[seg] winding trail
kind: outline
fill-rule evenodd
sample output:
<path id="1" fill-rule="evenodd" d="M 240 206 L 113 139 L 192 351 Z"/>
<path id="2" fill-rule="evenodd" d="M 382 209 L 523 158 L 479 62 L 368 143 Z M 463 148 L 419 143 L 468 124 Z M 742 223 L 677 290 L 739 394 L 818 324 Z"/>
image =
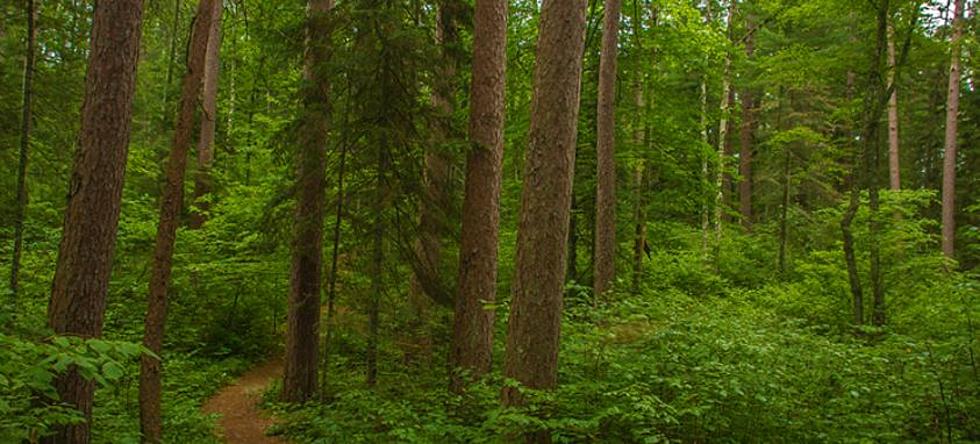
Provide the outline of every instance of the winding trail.
<path id="1" fill-rule="evenodd" d="M 223 388 L 204 404 L 203 411 L 207 414 L 220 414 L 218 422 L 219 435 L 226 442 L 232 444 L 283 444 L 287 442 L 279 437 L 265 436 L 265 430 L 276 422 L 258 407 L 262 393 L 274 379 L 281 376 L 283 371 L 283 363 L 281 358 L 276 358 L 251 369 L 229 385 Z"/>

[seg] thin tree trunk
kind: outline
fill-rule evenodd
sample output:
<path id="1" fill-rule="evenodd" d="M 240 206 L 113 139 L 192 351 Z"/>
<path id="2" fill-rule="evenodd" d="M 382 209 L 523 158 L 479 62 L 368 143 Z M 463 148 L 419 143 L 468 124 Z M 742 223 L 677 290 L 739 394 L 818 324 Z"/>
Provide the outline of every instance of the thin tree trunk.
<path id="1" fill-rule="evenodd" d="M 15 226 L 14 246 L 11 267 L 10 285 L 11 295 L 10 313 L 12 314 L 11 323 L 15 321 L 18 308 L 19 272 L 23 243 L 23 236 L 28 198 L 26 181 L 32 125 L 33 82 L 35 67 L 35 51 L 37 33 L 35 22 L 37 13 L 34 0 L 27 0 L 27 41 L 25 51 L 25 60 L 23 82 L 22 122 L 16 191 Z"/>
<path id="2" fill-rule="evenodd" d="M 890 189 L 896 191 L 901 190 L 899 122 L 897 88 L 895 82 L 897 66 L 896 62 L 895 39 L 895 33 L 894 26 L 891 22 L 888 27 L 887 40 L 888 73 L 887 82 L 893 93 L 889 96 L 888 109 L 889 153 L 889 175 Z"/>
<path id="3" fill-rule="evenodd" d="M 194 193 L 193 200 L 196 207 L 190 218 L 190 227 L 199 228 L 206 222 L 209 205 L 206 199 L 212 188 L 211 169 L 214 159 L 214 145 L 217 114 L 217 99 L 220 63 L 221 19 L 222 10 L 218 9 L 210 24 L 205 60 L 205 67 L 201 97 L 201 115 L 199 139 L 197 149 L 198 168 L 196 172 Z"/>
<path id="4" fill-rule="evenodd" d="M 469 138 L 470 146 L 467 159 L 458 278 L 451 356 L 452 366 L 468 370 L 472 376 L 479 376 L 491 370 L 494 309 L 486 305 L 495 302 L 497 281 L 497 257 L 500 209 L 499 204 L 502 173 L 505 75 L 506 69 L 507 0 L 477 0 L 474 20 L 473 75 L 470 94 Z M 459 392 L 463 382 L 455 372 L 450 384 L 452 389 Z"/>
<path id="5" fill-rule="evenodd" d="M 887 62 L 889 0 L 882 0 L 878 8 L 878 21 L 876 53 L 869 91 L 873 102 L 868 102 L 874 106 L 870 111 L 865 142 L 867 160 L 865 173 L 868 182 L 869 204 L 869 253 L 870 267 L 869 274 L 873 300 L 872 321 L 874 325 L 879 327 L 885 324 L 885 297 L 881 268 L 879 235 L 880 231 L 879 212 L 880 206 L 878 177 L 880 169 L 880 142 L 879 137 L 880 115 L 884 110 L 882 100 L 889 100 L 893 89 L 893 85 L 884 83 L 880 70 L 883 62 Z M 889 94 L 889 99 L 884 99 L 884 94 Z"/>
<path id="6" fill-rule="evenodd" d="M 943 164 L 942 209 L 942 250 L 944 255 L 951 259 L 955 258 L 955 204 L 956 160 L 960 79 L 960 51 L 963 28 L 964 0 L 954 0 L 954 13 L 953 30 L 951 38 L 951 53 L 948 86 Z"/>
<path id="7" fill-rule="evenodd" d="M 616 236 L 616 193 L 615 136 L 615 90 L 617 71 L 618 36 L 621 4 L 621 0 L 604 0 L 604 23 L 599 73 L 597 117 L 597 172 L 595 252 L 596 256 L 594 275 L 594 293 L 597 299 L 610 289 L 615 278 Z"/>
<path id="8" fill-rule="evenodd" d="M 307 7 L 306 48 L 304 57 L 303 86 L 301 90 L 303 114 L 297 161 L 297 185 L 298 193 L 295 213 L 290 295 L 288 304 L 285 370 L 281 398 L 287 402 L 306 402 L 317 394 L 318 347 L 322 270 L 322 245 L 324 213 L 326 148 L 331 114 L 330 87 L 325 68 L 330 56 L 330 12 L 333 6 L 333 0 L 310 0 Z"/>
<path id="9" fill-rule="evenodd" d="M 182 82 L 181 99 L 170 156 L 167 162 L 165 181 L 160 202 L 160 216 L 154 249 L 143 343 L 156 357 L 146 354 L 141 357 L 139 389 L 140 411 L 140 420 L 143 442 L 158 443 L 162 441 L 162 410 L 161 406 L 162 366 L 160 359 L 164 337 L 168 294 L 172 267 L 172 260 L 183 194 L 183 185 L 188 153 L 192 140 L 195 110 L 202 82 L 211 21 L 220 10 L 221 5 L 219 0 L 200 0 L 191 34 L 186 73 Z"/>
<path id="10" fill-rule="evenodd" d="M 705 150 L 702 154 L 701 175 L 701 181 L 704 185 L 703 189 L 707 191 L 707 184 L 709 171 L 707 150 L 710 146 L 707 123 L 707 80 L 706 75 L 702 75 L 700 82 L 700 100 L 701 104 L 700 113 L 700 117 L 701 139 Z M 709 249 L 709 234 L 710 218 L 707 198 L 703 198 L 701 209 L 702 255 L 707 260 Z"/>
<path id="11" fill-rule="evenodd" d="M 330 362 L 329 355 L 333 332 L 333 323 L 335 312 L 336 289 L 338 270 L 339 250 L 344 202 L 344 183 L 346 171 L 347 153 L 347 141 L 345 136 L 341 143 L 340 161 L 337 176 L 337 199 L 332 241 L 331 266 L 329 275 L 325 335 L 322 351 L 321 378 L 320 383 L 321 399 L 327 399 L 327 385 Z M 345 132 L 346 130 L 346 116 L 345 118 Z"/>
<path id="12" fill-rule="evenodd" d="M 140 43 L 143 4 L 141 0 L 118 0 L 110 2 L 98 2 L 94 8 L 85 95 L 81 113 L 81 125 L 70 184 L 67 208 L 48 312 L 49 325 L 56 334 L 89 338 L 101 336 L 107 294 L 120 211 Z M 86 422 L 61 428 L 53 435 L 41 440 L 45 443 L 61 443 L 84 444 L 89 443 L 94 382 L 83 378 L 75 368 L 56 379 L 59 401 L 77 408 L 86 418 Z"/>
<path id="13" fill-rule="evenodd" d="M 727 164 L 727 152 L 726 147 L 729 136 L 729 113 L 732 99 L 731 90 L 732 68 L 732 54 L 729 49 L 726 53 L 723 65 L 722 88 L 721 96 L 719 130 L 717 143 L 718 167 L 715 183 L 716 193 L 714 204 L 715 249 L 720 248 L 720 241 L 722 236 L 724 208 L 725 203 L 724 199 L 725 195 L 724 187 Z M 734 17 L 737 4 L 736 0 L 729 0 L 729 6 L 727 32 L 730 41 L 732 39 L 734 26 Z"/>
<path id="14" fill-rule="evenodd" d="M 575 152 L 576 126 L 579 110 L 585 23 L 586 1 L 544 0 L 541 10 L 530 127 L 524 174 L 521 213 L 518 231 L 516 270 L 508 331 L 504 375 L 531 389 L 553 389 L 557 384 L 557 367 L 564 278 L 567 252 L 566 246 Z M 504 388 L 503 401 L 505 405 L 519 405 L 524 402 L 516 388 Z M 548 433 L 535 434 L 536 442 L 549 442 Z"/>
<path id="15" fill-rule="evenodd" d="M 634 227 L 633 244 L 632 273 L 631 291 L 635 294 L 639 293 L 643 272 L 643 256 L 646 246 L 646 221 L 644 192 L 645 176 L 645 161 L 641 159 L 634 167 L 632 180 L 633 194 L 633 223 Z M 633 142 L 635 147 L 644 147 L 646 142 L 643 128 L 643 116 L 646 110 L 646 105 L 641 80 L 637 78 L 634 87 L 634 115 Z M 635 28 L 637 47 L 639 47 L 639 25 Z"/>

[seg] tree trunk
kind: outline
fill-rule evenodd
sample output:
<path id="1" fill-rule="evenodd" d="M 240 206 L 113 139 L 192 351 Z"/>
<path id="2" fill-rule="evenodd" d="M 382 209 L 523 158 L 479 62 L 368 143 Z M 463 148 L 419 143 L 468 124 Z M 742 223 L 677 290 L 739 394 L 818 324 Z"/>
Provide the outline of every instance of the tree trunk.
<path id="1" fill-rule="evenodd" d="M 551 389 L 557 385 L 557 367 L 567 240 L 580 93 L 586 5 L 585 1 L 546 0 L 542 3 L 528 145 L 525 164 L 521 212 L 518 233 L 516 268 L 508 330 L 507 349 L 504 375 L 531 389 Z M 515 388 L 504 388 L 503 401 L 505 405 L 519 405 L 524 401 Z M 548 434 L 536 436 L 538 442 L 548 442 Z"/>
<path id="2" fill-rule="evenodd" d="M 892 92 L 889 97 L 888 108 L 889 156 L 889 175 L 890 189 L 894 191 L 900 190 L 901 186 L 899 134 L 899 123 L 897 89 L 895 83 L 897 66 L 896 62 L 895 41 L 895 34 L 894 25 L 890 23 L 888 27 L 887 40 L 888 74 L 887 79 L 888 85 Z"/>
<path id="3" fill-rule="evenodd" d="M 25 61 L 23 79 L 22 121 L 16 191 L 15 227 L 14 246 L 11 268 L 10 284 L 11 296 L 10 313 L 12 313 L 12 322 L 16 317 L 18 301 L 20 260 L 22 251 L 24 226 L 28 201 L 26 181 L 32 125 L 32 114 L 33 82 L 35 67 L 35 50 L 37 33 L 35 22 L 37 13 L 34 0 L 27 0 L 27 41 L 25 51 Z"/>
<path id="4" fill-rule="evenodd" d="M 715 250 L 719 249 L 722 232 L 722 219 L 725 212 L 725 191 L 724 187 L 727 164 L 727 152 L 726 147 L 729 137 L 729 114 L 731 103 L 732 55 L 730 50 L 726 50 L 723 68 L 719 129 L 717 144 L 718 166 L 715 183 L 716 193 L 714 205 Z M 730 41 L 732 39 L 734 27 L 734 17 L 737 4 L 736 0 L 729 0 L 729 6 L 727 32 Z"/>
<path id="5" fill-rule="evenodd" d="M 420 318 L 428 302 L 421 300 L 423 296 L 440 303 L 450 303 L 440 292 L 427 292 L 426 289 L 440 289 L 444 287 L 442 271 L 442 243 L 449 233 L 448 220 L 451 209 L 450 177 L 453 160 L 443 145 L 452 138 L 452 117 L 455 107 L 455 80 L 457 68 L 457 58 L 453 51 L 459 44 L 459 36 L 456 23 L 457 15 L 453 1 L 442 1 L 439 6 L 437 25 L 437 39 L 442 48 L 438 77 L 435 81 L 431 101 L 440 118 L 438 123 L 433 129 L 434 136 L 430 146 L 425 150 L 423 178 L 424 192 L 422 199 L 416 253 L 419 264 L 413 271 L 410 293 L 412 304 Z"/>
<path id="6" fill-rule="evenodd" d="M 707 192 L 708 186 L 708 176 L 709 172 L 707 151 L 710 146 L 707 123 L 707 77 L 703 73 L 700 80 L 700 119 L 701 139 L 704 151 L 701 157 L 701 181 L 703 185 L 703 190 Z M 702 197 L 701 214 L 702 255 L 707 260 L 709 249 L 709 234 L 710 218 L 709 214 L 708 201 L 706 197 Z"/>
<path id="7" fill-rule="evenodd" d="M 190 219 L 190 227 L 199 228 L 206 222 L 209 205 L 205 197 L 211 192 L 212 182 L 210 171 L 214 160 L 214 146 L 216 122 L 217 98 L 220 64 L 221 12 L 219 8 L 210 25 L 205 60 L 205 67 L 201 97 L 201 117 L 197 156 L 198 168 L 196 172 L 194 194 L 195 209 L 192 213 Z"/>
<path id="8" fill-rule="evenodd" d="M 48 312 L 49 324 L 56 334 L 88 338 L 101 336 L 106 299 L 120 211 L 140 43 L 143 4 L 141 0 L 119 0 L 110 2 L 98 2 L 94 9 L 85 93 L 81 114 L 81 125 L 70 184 L 67 208 Z M 94 382 L 81 377 L 77 370 L 72 369 L 55 380 L 60 402 L 76 407 L 86 418 L 86 422 L 58 429 L 55 435 L 42 439 L 46 443 L 90 443 L 90 427 Z"/>
<path id="9" fill-rule="evenodd" d="M 595 252 L 596 256 L 594 275 L 594 294 L 597 299 L 610 289 L 615 278 L 616 238 L 616 209 L 615 120 L 615 90 L 617 71 L 618 34 L 621 4 L 621 0 L 605 0 L 604 23 L 599 73 L 597 121 L 597 172 Z"/>
<path id="10" fill-rule="evenodd" d="M 756 102 L 755 93 L 752 87 L 745 87 L 741 93 L 742 101 L 742 118 L 740 130 L 739 177 L 738 187 L 739 191 L 739 210 L 742 224 L 747 230 L 751 229 L 753 220 L 752 207 L 753 178 L 752 167 L 753 147 L 756 127 L 757 123 L 755 113 Z M 756 23 L 754 17 L 750 15 L 747 19 L 747 35 L 745 41 L 745 55 L 750 62 L 754 58 L 755 44 L 755 36 Z"/>
<path id="11" fill-rule="evenodd" d="M 942 209 L 942 252 L 948 258 L 952 260 L 955 256 L 955 199 L 956 163 L 960 77 L 960 51 L 963 28 L 964 0 L 955 0 L 953 28 L 951 40 L 951 58 L 949 72 L 943 164 Z"/>
<path id="12" fill-rule="evenodd" d="M 297 204 L 295 213 L 290 295 L 288 304 L 285 370 L 281 398 L 287 402 L 306 402 L 316 395 L 322 267 L 322 246 L 324 211 L 326 147 L 331 113 L 329 85 L 326 66 L 330 56 L 330 12 L 333 6 L 333 0 L 310 0 L 308 4 L 308 21 L 306 29 L 306 48 L 304 58 L 302 97 L 302 124 L 297 156 Z"/>
<path id="13" fill-rule="evenodd" d="M 159 357 L 162 349 L 173 254 L 182 201 L 184 176 L 194 125 L 194 113 L 202 83 L 206 51 L 211 20 L 220 9 L 220 0 L 200 0 L 191 34 L 186 73 L 182 82 L 181 99 L 170 156 L 167 162 L 165 182 L 160 202 L 160 216 L 154 250 L 143 344 Z M 162 442 L 161 394 L 162 364 L 157 357 L 142 355 L 141 361 L 139 391 L 141 428 L 144 442 L 155 443 Z"/>
<path id="14" fill-rule="evenodd" d="M 456 297 L 451 362 L 455 367 L 468 370 L 472 376 L 482 375 L 491 369 L 494 309 L 485 305 L 495 302 L 497 281 L 497 258 L 500 210 L 499 206 L 502 172 L 505 75 L 506 67 L 507 0 L 477 0 L 474 21 L 473 76 L 471 84 L 469 129 L 470 147 L 467 158 L 458 277 L 458 292 Z M 451 380 L 452 389 L 459 392 L 463 381 L 455 376 Z"/>
<path id="15" fill-rule="evenodd" d="M 643 198 L 645 179 L 645 166 L 643 162 L 634 167 L 633 175 L 634 199 L 634 215 L 633 213 L 634 224 L 633 259 L 632 282 L 631 291 L 635 294 L 640 293 L 640 287 L 643 274 L 643 256 L 645 253 L 646 245 L 647 229 L 645 209 L 645 202 Z"/>

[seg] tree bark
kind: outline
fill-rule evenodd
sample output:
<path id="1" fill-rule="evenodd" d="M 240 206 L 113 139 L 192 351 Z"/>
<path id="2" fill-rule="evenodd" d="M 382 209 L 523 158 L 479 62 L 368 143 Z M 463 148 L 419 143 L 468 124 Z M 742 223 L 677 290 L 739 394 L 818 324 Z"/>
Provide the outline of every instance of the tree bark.
<path id="1" fill-rule="evenodd" d="M 887 79 L 888 85 L 892 92 L 889 97 L 888 108 L 889 156 L 889 181 L 891 190 L 896 191 L 901 189 L 899 122 L 897 90 L 895 83 L 897 66 L 896 62 L 895 39 L 895 32 L 893 23 L 889 23 L 887 37 L 887 42 L 888 74 Z"/>
<path id="2" fill-rule="evenodd" d="M 948 86 L 943 164 L 942 209 L 942 252 L 949 259 L 955 259 L 955 204 L 956 160 L 960 79 L 960 51 L 963 28 L 964 0 L 955 0 L 953 28 L 951 39 L 951 53 Z"/>
<path id="3" fill-rule="evenodd" d="M 745 229 L 751 230 L 753 221 L 752 204 L 753 182 L 752 163 L 755 133 L 757 123 L 755 112 L 756 103 L 755 92 L 752 87 L 746 86 L 741 93 L 742 101 L 742 114 L 740 130 L 739 175 L 738 187 L 739 191 L 739 210 L 742 224 Z M 747 22 L 748 33 L 745 40 L 745 55 L 750 62 L 754 58 L 755 46 L 755 30 L 757 25 L 753 16 L 749 15 Z"/>
<path id="4" fill-rule="evenodd" d="M 505 101 L 507 0 L 477 0 L 474 20 L 473 77 L 471 82 L 469 128 L 470 148 L 467 159 L 458 278 L 451 357 L 454 366 L 469 371 L 471 376 L 479 376 L 490 371 L 492 363 L 492 351 L 494 308 L 485 306 L 496 300 L 498 246 L 503 147 L 503 130 Z M 454 391 L 460 391 L 464 381 L 455 373 L 449 384 Z"/>
<path id="5" fill-rule="evenodd" d="M 19 272 L 23 243 L 23 236 L 26 211 L 28 204 L 28 195 L 26 181 L 32 125 L 33 80 L 35 69 L 35 50 L 37 34 L 35 23 L 37 13 L 34 0 L 27 0 L 27 41 L 25 51 L 25 60 L 23 80 L 22 122 L 16 191 L 15 225 L 14 246 L 11 268 L 10 285 L 11 295 L 10 308 L 12 315 L 12 321 L 16 319 L 19 285 Z"/>
<path id="6" fill-rule="evenodd" d="M 524 173 L 521 213 L 518 231 L 516 270 L 508 329 L 507 349 L 504 375 L 531 389 L 551 389 L 557 385 L 557 369 L 567 238 L 580 93 L 586 5 L 586 1 L 544 0 L 541 11 L 529 136 Z M 504 388 L 503 401 L 505 405 L 521 404 L 523 400 L 516 388 Z M 545 433 L 535 439 L 539 442 L 549 441 Z"/>
<path id="7" fill-rule="evenodd" d="M 197 156 L 198 168 L 196 172 L 194 194 L 195 209 L 190 218 L 190 227 L 199 228 L 206 222 L 209 205 L 206 199 L 212 188 L 211 169 L 214 159 L 214 146 L 217 115 L 217 97 L 219 80 L 220 64 L 221 20 L 221 9 L 218 10 L 212 20 L 208 33 L 208 42 L 206 50 L 203 84 L 201 96 L 201 115 Z"/>
<path id="8" fill-rule="evenodd" d="M 210 23 L 220 5 L 219 0 L 200 0 L 191 33 L 186 72 L 182 82 L 181 98 L 170 156 L 167 162 L 165 182 L 160 202 L 160 216 L 155 244 L 149 288 L 149 295 L 143 344 L 157 356 L 143 355 L 141 359 L 139 391 L 142 440 L 148 443 L 157 443 L 162 441 L 161 395 L 162 383 L 162 365 L 160 358 L 164 336 L 168 294 L 172 268 L 172 260 L 183 195 L 183 185 L 188 152 L 191 144 L 194 124 L 194 113 L 202 83 Z"/>
<path id="9" fill-rule="evenodd" d="M 323 221 L 324 217 L 326 148 L 331 114 L 330 89 L 326 65 L 330 57 L 330 12 L 333 6 L 333 0 L 310 0 L 308 5 L 303 77 L 302 98 L 302 125 L 296 162 L 298 195 L 295 213 L 290 293 L 288 306 L 285 368 L 281 398 L 287 402 L 305 402 L 317 395 L 317 375 L 322 266 Z"/>
<path id="10" fill-rule="evenodd" d="M 618 34 L 621 4 L 621 0 L 604 0 L 604 25 L 600 59 L 597 116 L 597 175 L 595 252 L 596 257 L 594 273 L 594 293 L 597 300 L 610 289 L 615 278 L 616 236 L 616 192 L 615 137 L 615 90 L 617 71 Z"/>
<path id="11" fill-rule="evenodd" d="M 70 184 L 66 214 L 48 312 L 49 324 L 56 334 L 89 338 L 101 336 L 108 287 L 118 224 L 131 124 L 131 115 L 136 82 L 143 8 L 142 0 L 119 0 L 110 2 L 98 2 L 94 9 L 84 101 L 81 112 L 81 125 Z M 89 443 L 94 383 L 81 377 L 77 370 L 72 369 L 55 380 L 60 402 L 78 408 L 86 418 L 86 422 L 61 428 L 41 441 L 47 443 Z"/>

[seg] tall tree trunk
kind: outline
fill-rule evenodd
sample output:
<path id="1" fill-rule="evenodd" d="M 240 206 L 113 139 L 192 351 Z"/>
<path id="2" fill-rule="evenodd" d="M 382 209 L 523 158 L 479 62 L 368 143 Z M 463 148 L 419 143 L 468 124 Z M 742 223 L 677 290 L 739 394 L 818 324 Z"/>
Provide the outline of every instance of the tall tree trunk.
<path id="1" fill-rule="evenodd" d="M 81 114 L 81 125 L 70 184 L 67 208 L 48 312 L 49 324 L 56 334 L 88 338 L 101 336 L 108 287 L 118 224 L 128 148 L 140 42 L 143 4 L 141 0 L 117 0 L 110 2 L 98 2 L 94 9 L 85 93 Z M 75 407 L 86 417 L 86 422 L 62 428 L 41 442 L 82 444 L 89 443 L 94 382 L 83 378 L 75 368 L 55 380 L 59 401 Z"/>
<path id="2" fill-rule="evenodd" d="M 200 0 L 190 38 L 187 61 L 187 71 L 182 82 L 181 98 L 170 155 L 166 168 L 166 176 L 160 203 L 160 216 L 155 244 L 149 288 L 148 306 L 145 320 L 144 345 L 158 357 L 144 354 L 141 358 L 139 389 L 141 429 L 143 442 L 157 443 L 162 441 L 161 394 L 162 364 L 159 359 L 162 349 L 173 254 L 183 195 L 183 185 L 188 153 L 192 140 L 194 125 L 194 114 L 202 82 L 211 21 L 220 12 L 221 0 Z"/>
<path id="3" fill-rule="evenodd" d="M 14 246 L 11 267 L 10 285 L 11 295 L 10 313 L 12 313 L 12 322 L 16 317 L 18 301 L 19 281 L 19 272 L 23 241 L 24 226 L 28 201 L 26 181 L 32 125 L 32 114 L 33 82 L 35 67 L 35 51 L 37 33 L 35 22 L 37 13 L 34 0 L 27 0 L 27 41 L 25 51 L 25 59 L 23 83 L 22 121 L 16 191 L 15 226 Z"/>
<path id="4" fill-rule="evenodd" d="M 896 191 L 901 190 L 899 122 L 897 90 L 897 86 L 895 83 L 897 66 L 896 62 L 895 39 L 895 29 L 893 23 L 889 23 L 887 37 L 888 76 L 887 77 L 888 87 L 893 91 L 889 97 L 888 108 L 889 156 L 889 181 L 891 190 Z"/>
<path id="5" fill-rule="evenodd" d="M 646 248 L 647 226 L 646 221 L 645 202 L 643 195 L 645 188 L 645 163 L 641 162 L 634 167 L 633 174 L 634 211 L 633 216 L 634 234 L 633 245 L 632 276 L 631 291 L 635 294 L 639 294 L 643 273 L 643 258 Z"/>
<path id="6" fill-rule="evenodd" d="M 867 160 L 865 173 L 868 181 L 869 205 L 869 253 L 870 267 L 869 274 L 873 300 L 872 321 L 874 325 L 879 327 L 885 324 L 885 299 L 880 257 L 879 186 L 878 180 L 880 168 L 880 141 L 878 136 L 881 114 L 885 105 L 881 100 L 889 100 L 893 90 L 892 85 L 886 85 L 881 75 L 882 63 L 887 63 L 889 0 L 882 0 L 878 8 L 878 22 L 876 52 L 874 67 L 871 72 L 869 93 L 873 102 L 869 102 L 873 107 L 868 118 L 868 126 L 865 143 Z M 885 94 L 889 95 L 888 99 L 883 99 Z"/>
<path id="7" fill-rule="evenodd" d="M 604 23 L 599 73 L 597 117 L 597 172 L 595 252 L 596 256 L 594 275 L 594 295 L 599 298 L 610 289 L 615 278 L 616 238 L 616 193 L 615 136 L 615 90 L 617 71 L 618 34 L 621 4 L 621 0 L 604 0 Z"/>
<path id="8" fill-rule="evenodd" d="M 191 214 L 190 226 L 194 228 L 200 228 L 206 220 L 209 207 L 206 197 L 211 191 L 212 181 L 210 172 L 214 159 L 214 145 L 217 113 L 217 98 L 220 64 L 221 19 L 222 11 L 219 9 L 213 18 L 208 33 L 208 42 L 206 51 L 202 93 L 201 94 L 201 117 L 197 156 L 198 168 L 196 172 L 194 193 L 195 211 Z"/>
<path id="9" fill-rule="evenodd" d="M 333 231 L 331 265 L 328 281 L 328 288 L 326 322 L 326 329 L 322 351 L 321 377 L 320 381 L 321 399 L 327 399 L 327 389 L 328 375 L 330 363 L 329 356 L 333 333 L 333 323 L 335 312 L 336 288 L 338 273 L 339 247 L 340 242 L 345 193 L 344 189 L 348 149 L 346 132 L 341 142 L 340 161 L 337 176 L 337 186 L 336 209 Z M 345 115 L 345 132 L 347 127 L 347 119 Z"/>
<path id="10" fill-rule="evenodd" d="M 953 259 L 955 255 L 955 198 L 957 141 L 960 77 L 960 51 L 963 28 L 964 0 L 955 0 L 953 28 L 951 39 L 951 53 L 948 86 L 943 164 L 942 209 L 942 252 L 948 258 Z"/>
<path id="11" fill-rule="evenodd" d="M 297 204 L 295 212 L 290 294 L 288 304 L 285 370 L 281 398 L 287 402 L 305 402 L 317 394 L 317 373 L 322 267 L 322 245 L 324 213 L 326 148 L 331 114 L 330 89 L 326 66 L 330 56 L 330 12 L 333 6 L 333 0 L 310 0 L 307 7 L 306 44 L 304 62 L 302 96 L 302 125 L 297 156 Z"/>
<path id="12" fill-rule="evenodd" d="M 567 238 L 580 93 L 586 5 L 585 1 L 546 0 L 542 3 L 531 114 L 531 122 L 524 174 L 521 213 L 518 231 L 516 270 L 508 329 L 507 348 L 504 375 L 527 387 L 535 389 L 551 389 L 557 385 L 557 369 Z M 515 405 L 523 402 L 518 389 L 504 388 L 503 401 L 505 405 Z M 538 442 L 548 442 L 548 434 L 536 436 Z"/>
<path id="13" fill-rule="evenodd" d="M 442 273 L 442 244 L 449 231 L 447 218 L 451 210 L 450 176 L 453 160 L 443 145 L 452 138 L 452 117 L 455 107 L 455 80 L 457 68 L 457 57 L 454 52 L 459 43 L 455 0 L 440 1 L 437 23 L 437 39 L 442 48 L 438 77 L 435 82 L 431 100 L 433 106 L 441 118 L 433 130 L 434 136 L 430 146 L 425 150 L 423 177 L 424 193 L 422 198 L 419 225 L 419 238 L 416 245 L 416 253 L 419 264 L 413 271 L 410 293 L 412 303 L 421 318 L 427 302 L 422 300 L 423 296 L 443 304 L 452 303 L 447 301 L 443 291 L 426 291 L 426 289 L 442 289 L 444 285 Z"/>
<path id="14" fill-rule="evenodd" d="M 727 146 L 729 138 L 729 117 L 732 97 L 731 93 L 732 71 L 732 54 L 730 48 L 726 53 L 723 64 L 722 87 L 720 109 L 719 131 L 717 143 L 718 167 L 715 183 L 716 193 L 714 204 L 715 249 L 720 248 L 725 201 L 725 177 L 727 165 Z M 727 34 L 730 41 L 733 37 L 734 23 L 737 1 L 729 0 Z"/>
<path id="15" fill-rule="evenodd" d="M 700 89 L 700 119 L 701 139 L 704 151 L 701 157 L 701 181 L 703 185 L 702 190 L 708 191 L 709 171 L 707 150 L 709 149 L 710 145 L 707 122 L 707 79 L 706 75 L 702 74 L 699 85 Z M 710 219 L 708 201 L 706 197 L 702 197 L 702 201 L 700 218 L 701 217 L 702 256 L 707 260 L 709 249 L 709 233 Z"/>
<path id="16" fill-rule="evenodd" d="M 755 92 L 751 86 L 747 86 L 741 93 L 742 103 L 742 114 L 740 132 L 739 175 L 738 189 L 739 193 L 739 209 L 742 225 L 747 229 L 751 229 L 753 220 L 752 209 L 753 176 L 752 169 L 752 161 L 756 126 L 757 124 L 755 112 L 756 104 Z M 747 19 L 747 34 L 745 40 L 745 52 L 747 59 L 751 62 L 754 57 L 755 47 L 755 36 L 756 24 L 754 16 L 750 14 Z"/>
<path id="17" fill-rule="evenodd" d="M 467 159 L 458 278 L 451 357 L 453 366 L 468 370 L 472 376 L 482 375 L 491 369 L 494 310 L 485 305 L 495 301 L 497 280 L 497 256 L 499 229 L 499 203 L 502 174 L 504 103 L 506 59 L 507 0 L 477 0 L 474 21 L 473 75 L 470 94 L 469 138 L 470 146 Z M 453 390 L 460 391 L 463 381 L 455 375 L 450 383 Z"/>

